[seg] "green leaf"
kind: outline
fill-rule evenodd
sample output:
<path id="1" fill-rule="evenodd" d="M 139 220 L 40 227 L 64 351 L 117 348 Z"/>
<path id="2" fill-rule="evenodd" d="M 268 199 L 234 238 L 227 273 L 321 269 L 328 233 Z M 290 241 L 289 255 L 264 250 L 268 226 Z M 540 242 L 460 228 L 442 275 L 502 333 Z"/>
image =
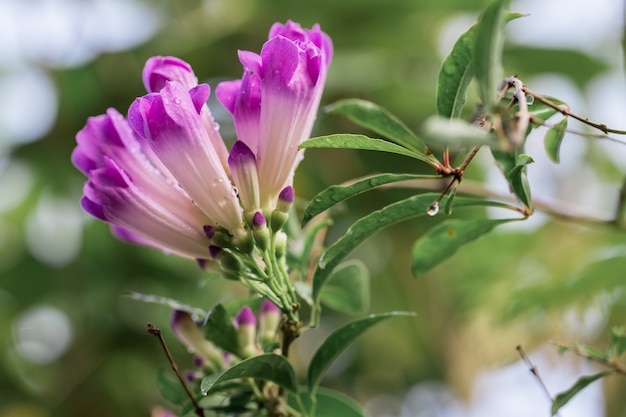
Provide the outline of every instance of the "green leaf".
<path id="1" fill-rule="evenodd" d="M 509 6 L 510 0 L 494 0 L 489 5 L 481 17 L 477 25 L 474 57 L 474 69 L 479 88 L 480 97 L 489 112 L 496 106 L 498 94 L 498 89 L 503 79 L 502 56 L 505 35 L 504 32 L 506 21 L 505 9 Z"/>
<path id="2" fill-rule="evenodd" d="M 619 327 L 613 327 L 612 332 L 610 346 L 610 350 L 618 357 L 622 355 L 626 350 L 626 326 L 621 326 Z"/>
<path id="3" fill-rule="evenodd" d="M 444 60 L 441 67 L 438 78 L 437 91 L 437 107 L 439 116 L 446 118 L 450 118 L 455 119 L 460 117 L 467 98 L 467 89 L 474 76 L 474 69 L 473 58 L 475 49 L 476 29 L 476 24 L 458 38 L 451 52 Z M 523 16 L 522 14 L 516 13 L 505 13 L 505 19 L 507 22 Z"/>
<path id="4" fill-rule="evenodd" d="M 181 383 L 174 375 L 171 370 L 159 369 L 156 376 L 156 382 L 164 398 L 173 403 L 174 404 L 181 405 L 189 399 Z"/>
<path id="5" fill-rule="evenodd" d="M 497 137 L 482 130 L 478 130 L 476 126 L 459 119 L 445 119 L 438 116 L 434 116 L 427 119 L 422 127 L 422 135 L 431 145 L 448 146 L 457 149 L 465 149 L 479 145 L 498 146 L 499 143 Z"/>
<path id="6" fill-rule="evenodd" d="M 414 276 L 417 277 L 422 275 L 446 259 L 450 257 L 462 246 L 488 233 L 497 226 L 509 222 L 514 221 L 519 219 L 481 219 L 475 220 L 454 219 L 445 221 L 430 229 L 415 242 L 412 251 L 412 271 Z"/>
<path id="7" fill-rule="evenodd" d="M 239 362 L 223 372 L 218 377 L 212 376 L 204 378 L 201 383 L 201 390 L 204 396 L 216 389 L 218 384 L 235 379 L 248 378 L 260 379 L 274 382 L 278 385 L 292 392 L 297 392 L 298 388 L 296 380 L 295 372 L 287 359 L 281 355 L 271 353 L 267 353 L 252 357 Z"/>
<path id="8" fill-rule="evenodd" d="M 237 334 L 232 322 L 231 317 L 227 310 L 222 304 L 218 304 L 211 310 L 206 318 L 202 329 L 205 337 L 214 344 L 225 351 L 237 354 L 239 350 L 239 344 Z"/>
<path id="9" fill-rule="evenodd" d="M 302 223 L 306 225 L 312 218 L 333 206 L 352 197 L 382 185 L 397 182 L 418 179 L 436 179 L 440 176 L 419 175 L 411 174 L 393 174 L 387 173 L 376 175 L 362 179 L 350 185 L 337 185 L 331 186 L 321 192 L 314 197 L 304 211 Z"/>
<path id="10" fill-rule="evenodd" d="M 150 294 L 145 294 L 133 291 L 129 291 L 122 294 L 132 299 L 148 303 L 152 303 L 161 304 L 169 307 L 173 310 L 179 310 L 183 311 L 200 316 L 206 316 L 207 312 L 202 309 L 186 305 L 174 299 L 166 297 Z"/>
<path id="11" fill-rule="evenodd" d="M 520 154 L 517 159 L 516 165 L 513 168 L 508 175 L 510 183 L 515 194 L 525 206 L 529 208 L 532 207 L 531 193 L 526 172 L 527 170 L 527 166 L 535 161 L 531 157 L 525 154 Z"/>
<path id="12" fill-rule="evenodd" d="M 330 275 L 321 293 L 321 302 L 328 307 L 341 312 L 352 314 L 361 314 L 367 311 L 369 307 L 370 289 L 369 285 L 370 279 L 369 271 L 362 261 L 354 259 L 345 262 L 336 267 Z"/>
<path id="13" fill-rule="evenodd" d="M 473 56 L 476 30 L 474 25 L 466 32 L 461 35 L 456 42 L 451 52 L 444 60 L 439 73 L 437 87 L 437 108 L 439 116 L 446 118 L 459 118 L 467 99 L 467 89 L 474 76 Z"/>
<path id="14" fill-rule="evenodd" d="M 346 324 L 332 332 L 324 341 L 312 357 L 308 370 L 308 387 L 311 392 L 315 392 L 318 386 L 322 376 L 331 364 L 347 346 L 367 329 L 381 321 L 392 317 L 405 316 L 414 316 L 415 314 L 411 312 L 389 312 L 376 315 L 370 315 L 364 318 L 356 320 Z"/>
<path id="15" fill-rule="evenodd" d="M 548 130 L 544 138 L 544 144 L 548 157 L 555 163 L 559 163 L 560 159 L 560 150 L 561 144 L 565 134 L 567 127 L 568 119 L 569 118 L 565 117 L 558 123 L 553 127 Z"/>
<path id="16" fill-rule="evenodd" d="M 353 399 L 337 391 L 324 388 L 319 388 L 314 394 L 315 401 L 312 401 L 311 395 L 305 387 L 301 387 L 299 395 L 300 398 L 298 402 L 292 394 L 288 398 L 289 405 L 294 409 L 299 410 L 301 405 L 304 407 L 305 415 L 320 417 L 369 417 L 369 414 Z"/>
<path id="17" fill-rule="evenodd" d="M 300 144 L 300 148 L 306 149 L 315 148 L 350 149 L 367 150 L 393 153 L 413 158 L 427 163 L 433 166 L 433 160 L 426 156 L 390 142 L 379 139 L 371 138 L 363 135 L 349 134 L 335 134 L 331 135 L 317 137 L 306 140 Z"/>
<path id="18" fill-rule="evenodd" d="M 431 204 L 439 198 L 439 193 L 424 193 L 393 203 L 362 218 L 355 222 L 340 239 L 335 242 L 325 251 L 315 272 L 313 280 L 313 301 L 318 304 L 321 290 L 333 269 L 362 242 L 380 230 L 395 223 L 426 214 Z M 511 208 L 508 205 L 487 200 L 456 196 L 455 201 L 455 207 L 484 206 Z M 439 203 L 445 205 L 449 197 L 445 197 Z"/>
<path id="19" fill-rule="evenodd" d="M 605 371 L 589 376 L 585 376 L 578 379 L 574 385 L 567 390 L 557 395 L 552 402 L 551 413 L 553 416 L 557 414 L 560 408 L 567 404 L 573 397 L 589 385 L 595 381 L 612 373 L 611 371 Z"/>
<path id="20" fill-rule="evenodd" d="M 521 79 L 528 79 L 537 74 L 556 73 L 570 78 L 581 90 L 585 88 L 587 83 L 592 80 L 598 75 L 610 69 L 606 61 L 579 50 L 571 50 L 560 48 L 548 48 L 513 45 L 508 45 L 503 55 L 508 68 L 513 68 L 515 73 L 519 74 Z"/>
<path id="21" fill-rule="evenodd" d="M 345 99 L 337 102 L 326 107 L 327 112 L 333 114 L 338 114 L 346 116 L 351 120 L 361 126 L 367 128 L 401 146 L 423 155 L 429 159 L 432 155 L 423 142 L 399 119 L 389 111 L 371 102 L 359 99 Z"/>

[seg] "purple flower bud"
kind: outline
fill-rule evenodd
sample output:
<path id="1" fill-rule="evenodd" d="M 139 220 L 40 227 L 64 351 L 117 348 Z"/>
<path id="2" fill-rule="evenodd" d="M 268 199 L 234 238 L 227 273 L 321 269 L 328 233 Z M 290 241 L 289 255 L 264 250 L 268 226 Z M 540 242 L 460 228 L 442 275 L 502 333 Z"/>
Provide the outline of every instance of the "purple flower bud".
<path id="1" fill-rule="evenodd" d="M 242 358 L 247 358 L 260 353 L 260 349 L 257 347 L 256 338 L 256 318 L 250 307 L 244 306 L 237 315 L 235 319 L 237 330 L 239 345 L 239 350 L 238 355 Z"/>
<path id="2" fill-rule="evenodd" d="M 274 304 L 268 300 L 264 300 L 261 309 L 259 320 L 259 338 L 262 346 L 265 348 L 278 341 L 280 323 L 282 314 L 279 308 Z"/>
<path id="3" fill-rule="evenodd" d="M 148 92 L 159 92 L 165 85 L 169 81 L 177 81 L 184 85 L 187 89 L 191 89 L 199 83 L 190 65 L 184 61 L 178 58 L 169 56 L 165 57 L 159 56 L 149 58 L 144 67 L 142 77 L 146 88 Z"/>
<path id="4" fill-rule="evenodd" d="M 214 345 L 205 339 L 204 336 L 188 312 L 181 310 L 174 310 L 172 314 L 171 323 L 171 328 L 178 339 L 194 354 L 203 358 L 207 361 L 205 367 L 210 368 L 213 372 L 222 369 L 223 365 L 221 361 L 221 354 Z"/>

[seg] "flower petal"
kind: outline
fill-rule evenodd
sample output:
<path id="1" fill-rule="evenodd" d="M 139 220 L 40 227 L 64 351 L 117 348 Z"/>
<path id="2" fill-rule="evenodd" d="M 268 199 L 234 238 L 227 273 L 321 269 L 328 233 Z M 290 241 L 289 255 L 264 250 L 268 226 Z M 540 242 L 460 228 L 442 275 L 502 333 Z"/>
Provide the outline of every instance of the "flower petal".
<path id="1" fill-rule="evenodd" d="M 168 168 L 180 185 L 192 199 L 215 223 L 232 231 L 242 227 L 241 210 L 229 179 L 210 140 L 202 117 L 198 112 L 189 92 L 179 82 L 168 82 L 158 95 L 147 96 L 137 99 L 129 109 L 129 117 L 134 127 L 139 126 L 149 141 L 155 153 Z"/>

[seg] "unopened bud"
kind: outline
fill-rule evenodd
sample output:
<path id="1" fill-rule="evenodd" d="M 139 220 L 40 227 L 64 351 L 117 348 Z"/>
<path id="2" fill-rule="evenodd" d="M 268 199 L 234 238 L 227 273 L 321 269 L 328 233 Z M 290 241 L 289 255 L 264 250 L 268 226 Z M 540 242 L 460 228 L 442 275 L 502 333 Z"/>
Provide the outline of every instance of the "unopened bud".
<path id="1" fill-rule="evenodd" d="M 236 230 L 234 235 L 233 240 L 234 245 L 238 248 L 240 252 L 245 253 L 251 253 L 254 248 L 254 240 L 249 231 L 243 228 Z"/>
<path id="2" fill-rule="evenodd" d="M 239 355 L 242 359 L 254 356 L 258 354 L 259 350 L 256 343 L 256 318 L 250 307 L 244 306 L 239 312 L 235 318 L 235 322 L 237 326 L 237 330 L 239 346 Z"/>
<path id="3" fill-rule="evenodd" d="M 216 231 L 213 235 L 211 239 L 211 241 L 212 245 L 223 248 L 228 249 L 226 248 L 231 248 L 233 245 L 233 239 L 228 233 L 221 231 Z"/>
<path id="4" fill-rule="evenodd" d="M 264 300 L 261 309 L 259 319 L 259 337 L 261 344 L 264 349 L 278 341 L 279 329 L 282 314 L 279 308 L 269 300 Z"/>
<path id="5" fill-rule="evenodd" d="M 204 338 L 204 336 L 188 312 L 181 310 L 174 310 L 171 319 L 171 328 L 178 339 L 194 354 L 206 360 L 203 365 L 208 371 L 215 372 L 222 369 L 221 354 L 213 344 Z"/>
<path id="6" fill-rule="evenodd" d="M 263 251 L 264 251 L 268 248 L 270 239 L 270 233 L 267 227 L 267 222 L 265 218 L 261 212 L 257 211 L 253 217 L 252 221 L 253 235 L 257 246 Z"/>
<path id="7" fill-rule="evenodd" d="M 218 260 L 221 270 L 225 272 L 225 273 L 229 273 L 238 275 L 241 271 L 242 267 L 241 263 L 238 257 L 232 253 L 227 251 L 223 251 L 218 257 Z"/>
<path id="8" fill-rule="evenodd" d="M 275 256 L 279 259 L 285 256 L 286 252 L 287 244 L 287 236 L 285 232 L 279 231 L 279 232 L 275 234 L 275 240 L 274 244 L 275 252 Z"/>
<path id="9" fill-rule="evenodd" d="M 292 204 L 295 198 L 294 190 L 292 186 L 287 186 L 279 194 L 275 210 L 272 212 L 271 219 L 271 227 L 273 231 L 277 231 L 281 229 L 287 221 L 289 216 L 289 212 Z"/>

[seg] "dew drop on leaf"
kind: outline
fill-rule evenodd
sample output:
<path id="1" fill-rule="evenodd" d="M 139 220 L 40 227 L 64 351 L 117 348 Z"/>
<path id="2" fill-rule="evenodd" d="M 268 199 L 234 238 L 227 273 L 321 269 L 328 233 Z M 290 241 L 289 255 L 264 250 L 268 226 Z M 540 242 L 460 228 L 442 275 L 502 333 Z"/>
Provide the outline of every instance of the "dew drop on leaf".
<path id="1" fill-rule="evenodd" d="M 439 204 L 438 202 L 435 202 L 428 208 L 427 213 L 428 215 L 432 217 L 437 215 L 439 211 Z"/>

